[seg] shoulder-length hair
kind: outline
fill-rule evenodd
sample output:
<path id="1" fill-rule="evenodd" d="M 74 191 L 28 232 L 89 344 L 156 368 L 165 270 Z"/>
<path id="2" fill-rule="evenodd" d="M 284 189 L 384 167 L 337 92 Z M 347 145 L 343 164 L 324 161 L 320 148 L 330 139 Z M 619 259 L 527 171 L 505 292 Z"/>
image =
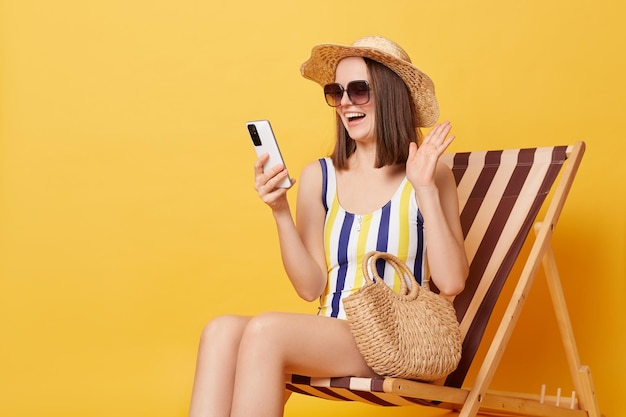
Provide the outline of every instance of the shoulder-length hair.
<path id="1" fill-rule="evenodd" d="M 379 62 L 364 57 L 370 77 L 371 92 L 375 101 L 375 126 L 374 130 L 377 140 L 377 146 L 376 169 L 385 166 L 406 163 L 410 141 L 418 143 L 421 138 L 421 133 L 417 126 L 416 112 L 408 88 L 402 79 L 394 72 Z M 356 145 L 345 128 L 339 115 L 336 114 L 336 127 L 337 139 L 331 157 L 334 164 L 338 169 L 346 169 L 348 157 L 356 151 Z"/>

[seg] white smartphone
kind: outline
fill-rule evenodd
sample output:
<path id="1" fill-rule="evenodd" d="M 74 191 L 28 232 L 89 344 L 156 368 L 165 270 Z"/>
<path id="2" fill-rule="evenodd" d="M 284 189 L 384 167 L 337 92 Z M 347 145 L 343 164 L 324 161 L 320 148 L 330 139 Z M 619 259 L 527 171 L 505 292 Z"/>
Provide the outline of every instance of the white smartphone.
<path id="1" fill-rule="evenodd" d="M 266 153 L 269 153 L 269 158 L 264 165 L 264 170 L 267 170 L 277 165 L 282 164 L 287 169 L 283 159 L 270 123 L 268 120 L 259 120 L 246 122 L 247 127 L 254 146 L 257 158 Z M 288 175 L 284 180 L 279 183 L 278 188 L 290 188 L 292 184 Z"/>

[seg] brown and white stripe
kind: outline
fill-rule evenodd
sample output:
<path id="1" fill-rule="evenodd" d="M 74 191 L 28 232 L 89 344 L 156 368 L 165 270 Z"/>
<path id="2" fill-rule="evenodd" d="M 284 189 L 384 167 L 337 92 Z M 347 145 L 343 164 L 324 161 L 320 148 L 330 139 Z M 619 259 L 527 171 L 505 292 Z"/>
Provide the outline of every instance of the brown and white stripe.
<path id="1" fill-rule="evenodd" d="M 443 155 L 442 160 L 451 167 L 457 184 L 459 198 L 461 223 L 465 240 L 465 247 L 470 264 L 470 271 L 464 292 L 457 296 L 454 303 L 464 336 L 463 355 L 457 370 L 447 377 L 444 385 L 451 387 L 461 387 L 479 346 L 491 314 L 504 284 L 542 206 L 571 150 L 570 146 L 547 147 L 478 152 L 466 152 Z M 292 375 L 287 382 L 287 388 L 295 392 L 338 400 L 354 400 L 383 405 L 432 404 L 422 400 L 386 393 L 384 389 L 385 378 L 314 378 Z"/>
<path id="2" fill-rule="evenodd" d="M 464 292 L 457 296 L 454 303 L 464 336 L 463 356 L 457 370 L 448 377 L 445 385 L 460 387 L 478 348 L 488 321 L 503 286 L 545 199 L 567 157 L 567 146 L 465 153 L 445 156 L 444 161 L 451 166 L 457 182 L 459 198 L 461 223 L 465 239 L 466 252 L 470 263 L 470 271 Z"/>

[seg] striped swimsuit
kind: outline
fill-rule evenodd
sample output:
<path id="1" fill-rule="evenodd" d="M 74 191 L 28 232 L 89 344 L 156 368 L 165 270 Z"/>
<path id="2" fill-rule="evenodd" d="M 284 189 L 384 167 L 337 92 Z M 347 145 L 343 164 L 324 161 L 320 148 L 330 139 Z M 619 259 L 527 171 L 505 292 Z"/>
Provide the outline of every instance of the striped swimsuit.
<path id="1" fill-rule="evenodd" d="M 360 215 L 347 212 L 340 206 L 337 194 L 336 173 L 330 158 L 319 159 L 322 169 L 323 201 L 326 212 L 324 232 L 324 243 L 328 275 L 328 279 L 325 291 L 320 300 L 319 315 L 346 319 L 342 299 L 357 291 L 365 283 L 361 267 L 363 258 L 366 253 L 374 250 L 388 252 L 395 255 L 407 263 L 419 283 L 426 272 L 424 259 L 425 249 L 422 216 L 418 209 L 413 189 L 409 181 L 405 177 L 390 201 L 381 208 L 372 213 Z M 392 267 L 377 265 L 378 272 L 388 285 L 398 291 L 400 287 L 400 278 L 395 274 Z"/>

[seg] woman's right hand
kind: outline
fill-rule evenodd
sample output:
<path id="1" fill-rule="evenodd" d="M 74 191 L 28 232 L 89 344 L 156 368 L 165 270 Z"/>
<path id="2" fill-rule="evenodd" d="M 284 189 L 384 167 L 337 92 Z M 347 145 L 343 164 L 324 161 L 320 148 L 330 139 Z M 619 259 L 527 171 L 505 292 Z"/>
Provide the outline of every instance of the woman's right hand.
<path id="1" fill-rule="evenodd" d="M 254 165 L 255 179 L 255 189 L 262 200 L 275 212 L 288 207 L 288 204 L 286 196 L 287 188 L 278 188 L 277 185 L 287 177 L 288 173 L 283 165 L 277 165 L 264 172 L 263 166 L 270 157 L 267 153 L 260 156 L 256 161 Z M 295 182 L 295 179 L 291 179 L 292 186 Z"/>

